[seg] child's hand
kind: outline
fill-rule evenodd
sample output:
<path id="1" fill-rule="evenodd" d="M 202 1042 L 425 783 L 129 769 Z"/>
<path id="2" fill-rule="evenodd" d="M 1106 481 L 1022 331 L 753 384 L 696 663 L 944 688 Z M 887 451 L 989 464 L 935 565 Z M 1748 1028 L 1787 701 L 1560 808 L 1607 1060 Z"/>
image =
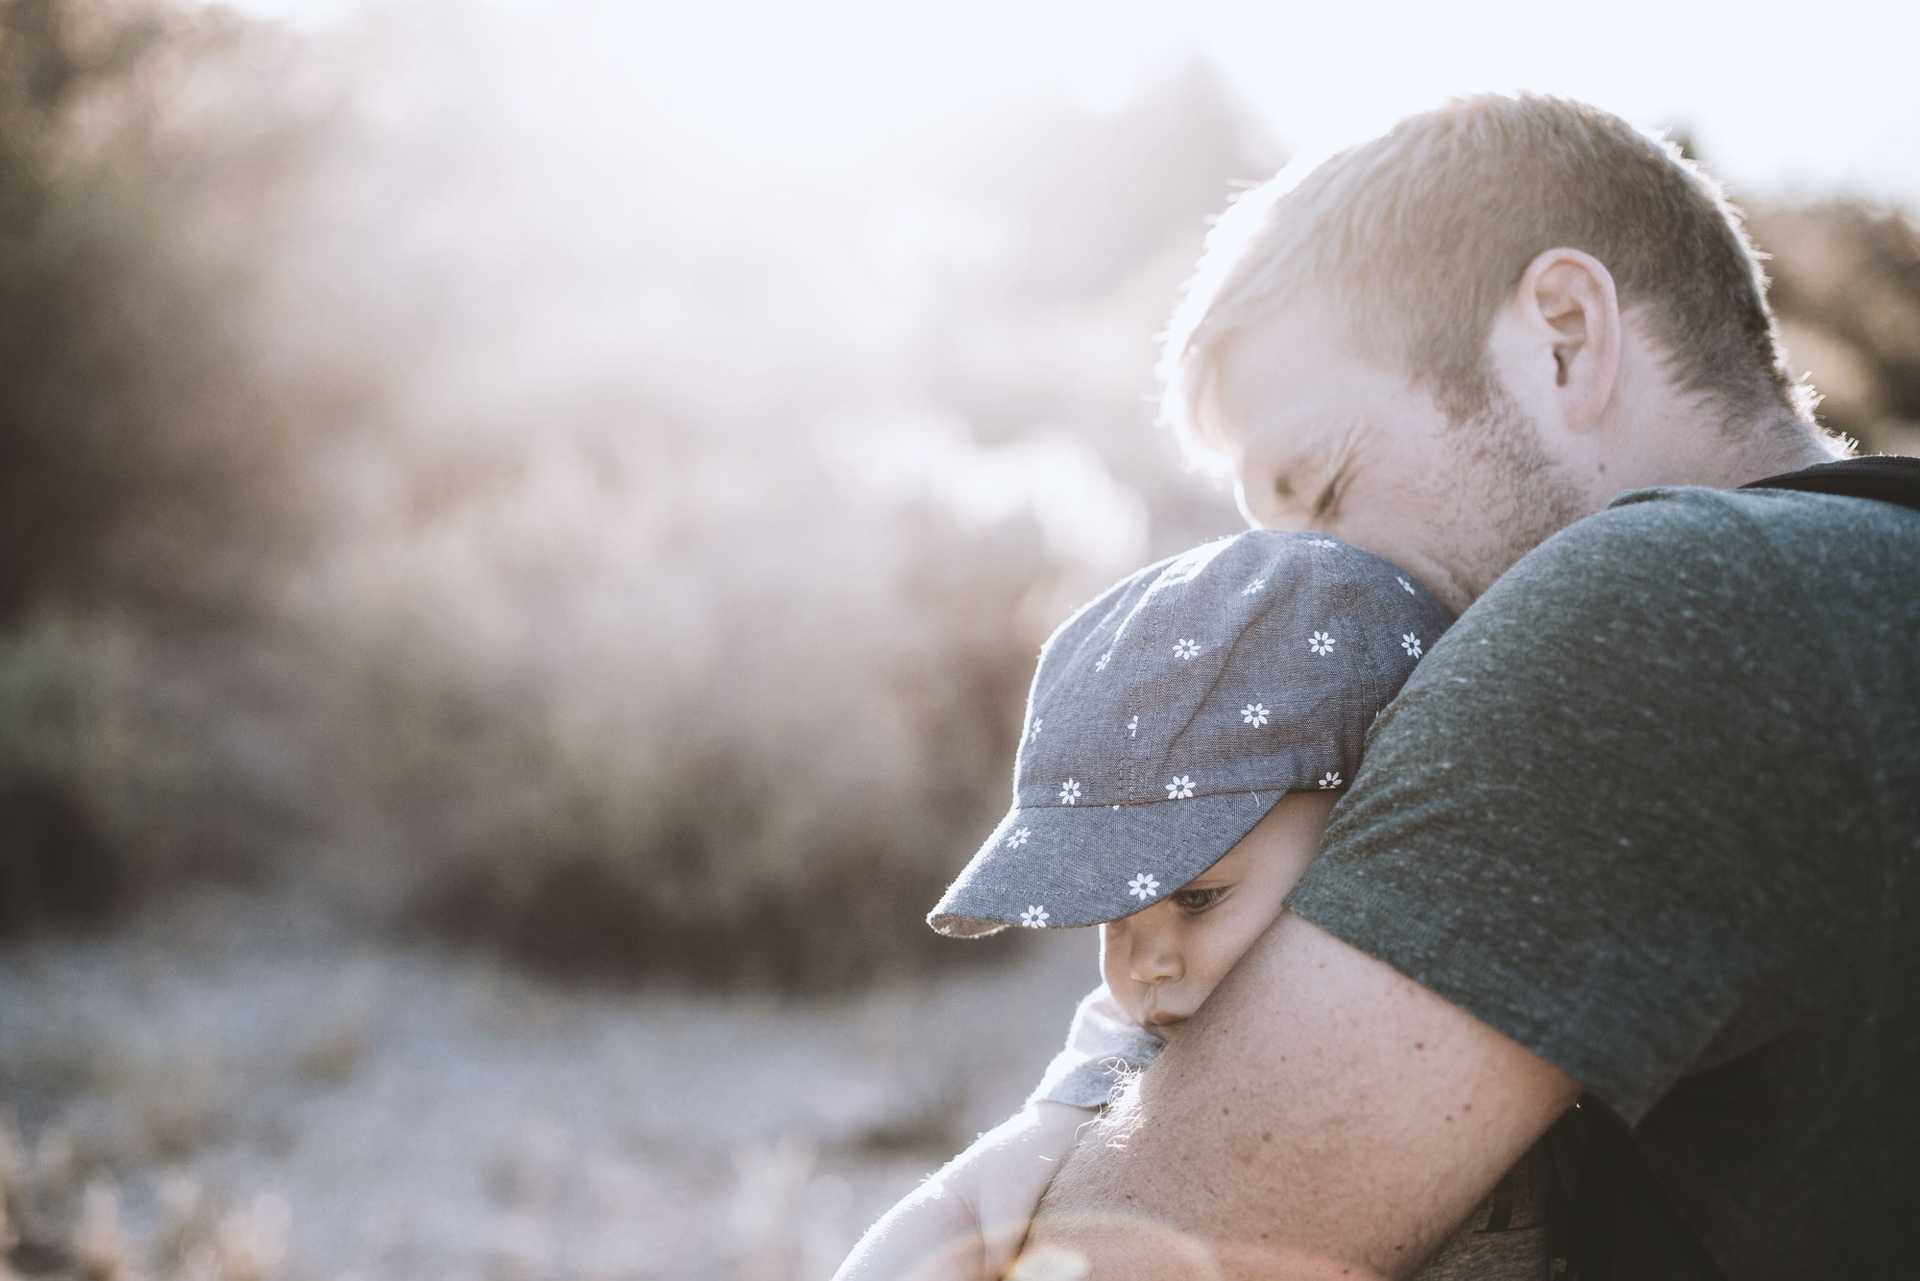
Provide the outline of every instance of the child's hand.
<path id="1" fill-rule="evenodd" d="M 957 1192 L 969 1200 L 980 1228 L 983 1253 L 983 1276 L 998 1279 L 1009 1269 L 1027 1234 L 1033 1216 L 1049 1183 L 1073 1147 L 1080 1128 L 1094 1117 L 1091 1110 L 1045 1101 L 1032 1104 L 982 1137 L 950 1165 L 957 1177 Z"/>
<path id="2" fill-rule="evenodd" d="M 1058 1166 L 1073 1146 L 1078 1128 L 1092 1117 L 1090 1111 L 1046 1101 L 1029 1106 L 985 1134 L 896 1205 L 871 1228 L 835 1274 L 834 1281 L 997 1281 L 1012 1264 L 1040 1199 Z"/>

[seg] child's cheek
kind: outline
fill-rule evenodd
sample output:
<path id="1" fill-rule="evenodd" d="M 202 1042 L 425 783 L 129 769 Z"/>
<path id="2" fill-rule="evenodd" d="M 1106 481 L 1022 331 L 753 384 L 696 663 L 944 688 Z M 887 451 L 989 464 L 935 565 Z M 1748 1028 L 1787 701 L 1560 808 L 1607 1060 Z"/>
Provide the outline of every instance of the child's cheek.
<path id="1" fill-rule="evenodd" d="M 1124 1005 L 1129 1005 L 1132 983 L 1125 970 L 1124 948 L 1117 932 L 1111 926 L 1103 925 L 1100 931 L 1100 965 L 1102 976 L 1110 992 Z"/>
<path id="2" fill-rule="evenodd" d="M 1235 919 L 1235 914 L 1224 912 L 1207 922 L 1207 928 L 1197 931 L 1188 948 L 1190 978 L 1210 996 L 1212 991 L 1225 977 L 1258 934 L 1258 929 L 1248 929 L 1246 922 Z"/>

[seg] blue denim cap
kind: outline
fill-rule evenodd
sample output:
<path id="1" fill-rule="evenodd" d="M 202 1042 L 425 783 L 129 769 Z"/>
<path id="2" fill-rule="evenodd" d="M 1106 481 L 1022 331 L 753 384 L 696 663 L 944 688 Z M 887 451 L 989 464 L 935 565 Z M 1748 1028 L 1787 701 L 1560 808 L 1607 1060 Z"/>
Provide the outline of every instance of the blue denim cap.
<path id="1" fill-rule="evenodd" d="M 1324 535 L 1257 530 L 1210 542 L 1136 572 L 1072 614 L 1041 649 L 1014 771 L 1013 806 L 926 918 L 934 930 L 953 937 L 982 937 L 1012 925 L 1047 928 L 1092 925 L 1131 915 L 1180 888 L 1224 856 L 1288 791 L 1340 789 L 1357 768 L 1369 727 L 1453 617 L 1432 595 L 1390 562 Z"/>

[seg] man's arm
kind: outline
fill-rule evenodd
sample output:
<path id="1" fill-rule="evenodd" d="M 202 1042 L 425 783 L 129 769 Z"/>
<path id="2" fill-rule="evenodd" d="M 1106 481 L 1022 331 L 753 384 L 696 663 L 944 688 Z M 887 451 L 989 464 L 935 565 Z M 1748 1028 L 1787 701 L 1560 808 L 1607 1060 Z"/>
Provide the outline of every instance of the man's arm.
<path id="1" fill-rule="evenodd" d="M 1139 1080 L 1135 1112 L 1088 1133 L 1051 1185 L 1030 1238 L 1032 1252 L 1061 1248 L 1084 1256 L 1095 1281 L 1403 1277 L 1413 1271 L 1580 1093 L 1569 1076 L 1405 977 L 1290 912 L 1272 926 Z"/>

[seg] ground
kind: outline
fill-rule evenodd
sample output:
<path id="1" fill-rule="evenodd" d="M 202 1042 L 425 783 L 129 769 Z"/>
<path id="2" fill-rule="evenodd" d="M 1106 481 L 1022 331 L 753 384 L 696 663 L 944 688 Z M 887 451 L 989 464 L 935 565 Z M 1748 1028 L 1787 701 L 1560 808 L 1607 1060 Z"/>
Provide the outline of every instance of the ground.
<path id="1" fill-rule="evenodd" d="M 956 1148 L 1012 1110 L 1053 1052 L 1077 997 L 1096 977 L 1091 937 L 1001 938 L 953 946 L 1009 948 L 1012 964 L 827 1002 L 548 985 L 487 958 L 397 942 L 317 915 L 290 900 L 211 893 L 184 898 L 105 937 L 41 940 L 0 951 L 0 1181 L 15 1233 L 11 1264 L 20 1275 L 309 1279 L 578 1278 L 824 1279 L 868 1222 Z"/>

